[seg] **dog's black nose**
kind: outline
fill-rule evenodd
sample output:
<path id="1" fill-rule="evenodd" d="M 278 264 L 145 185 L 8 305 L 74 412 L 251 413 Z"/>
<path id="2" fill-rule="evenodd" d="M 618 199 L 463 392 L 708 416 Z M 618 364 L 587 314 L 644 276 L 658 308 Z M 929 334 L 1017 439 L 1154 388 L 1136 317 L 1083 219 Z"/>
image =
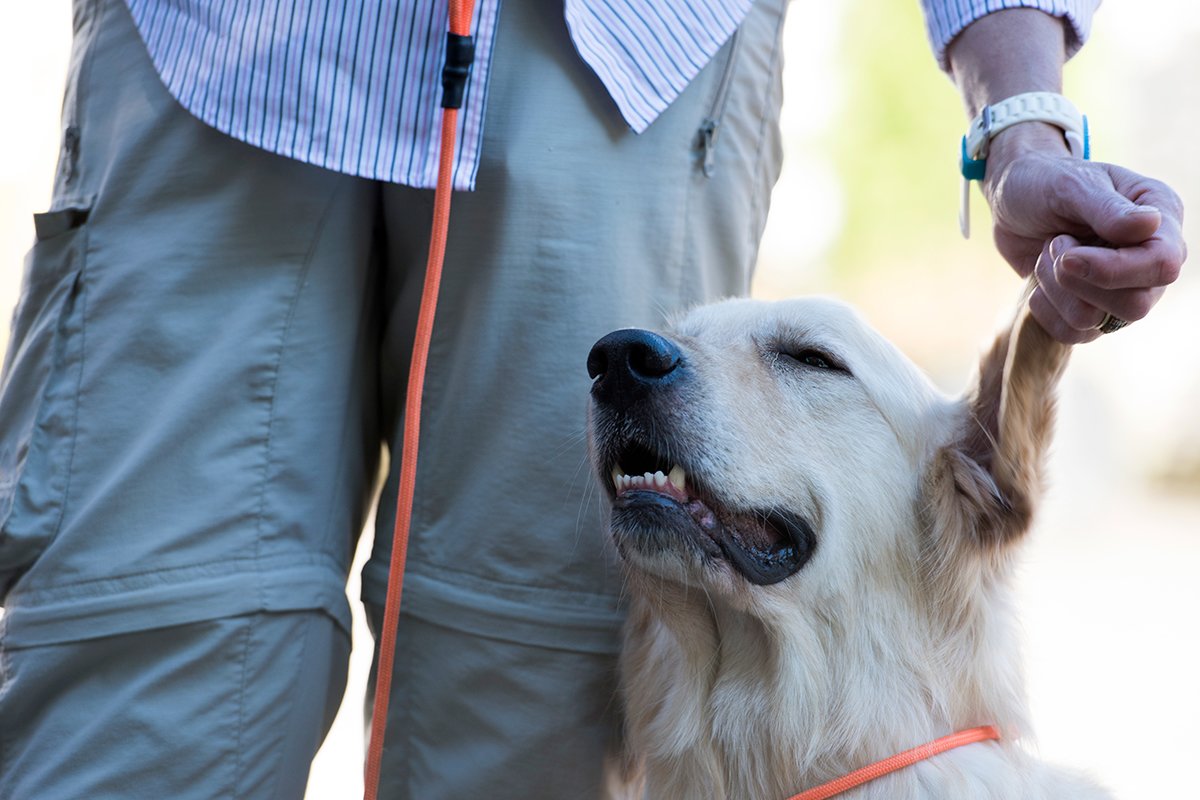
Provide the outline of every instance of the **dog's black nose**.
<path id="1" fill-rule="evenodd" d="M 596 399 L 608 402 L 633 401 L 655 387 L 671 381 L 676 377 L 683 358 L 681 350 L 668 339 L 647 330 L 635 329 L 622 329 L 604 336 L 592 348 L 587 360 L 588 374 L 595 380 L 592 391 Z"/>

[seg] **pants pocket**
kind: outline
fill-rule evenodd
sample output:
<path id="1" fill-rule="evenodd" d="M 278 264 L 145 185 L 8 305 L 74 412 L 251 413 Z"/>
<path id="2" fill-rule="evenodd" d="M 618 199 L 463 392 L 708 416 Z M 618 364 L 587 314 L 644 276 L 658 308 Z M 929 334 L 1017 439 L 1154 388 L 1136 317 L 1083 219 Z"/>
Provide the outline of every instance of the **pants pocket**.
<path id="1" fill-rule="evenodd" d="M 0 381 L 0 599 L 5 596 L 20 576 L 45 548 L 61 522 L 69 472 L 79 375 L 82 362 L 82 279 L 88 209 L 67 208 L 34 216 L 39 238 L 27 258 L 20 297 L 12 318 L 11 335 Z"/>

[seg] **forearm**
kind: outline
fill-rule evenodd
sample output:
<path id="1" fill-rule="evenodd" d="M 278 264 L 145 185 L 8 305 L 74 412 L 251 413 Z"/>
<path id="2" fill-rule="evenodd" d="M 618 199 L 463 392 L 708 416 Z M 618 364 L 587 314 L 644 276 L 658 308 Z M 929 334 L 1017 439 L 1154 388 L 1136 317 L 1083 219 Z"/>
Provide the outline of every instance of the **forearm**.
<path id="1" fill-rule="evenodd" d="M 1027 91 L 1061 91 L 1063 65 L 1066 59 L 1066 28 L 1062 20 L 1037 10 L 1020 8 L 1000 11 L 984 16 L 967 27 L 953 41 L 947 51 L 951 74 L 960 91 L 969 117 L 974 118 L 984 105 Z"/>
<path id="2" fill-rule="evenodd" d="M 1061 92 L 1063 65 L 1066 59 L 1066 25 L 1062 20 L 1038 10 L 1019 8 L 990 13 L 967 26 L 946 51 L 951 74 L 961 93 L 968 119 L 974 118 L 984 106 L 1024 92 L 1037 91 Z M 1069 152 L 1061 131 L 1047 123 L 1023 123 L 1002 132 L 991 142 L 990 174 L 992 162 L 1007 162 L 1019 152 L 1033 150 L 1058 155 Z"/>

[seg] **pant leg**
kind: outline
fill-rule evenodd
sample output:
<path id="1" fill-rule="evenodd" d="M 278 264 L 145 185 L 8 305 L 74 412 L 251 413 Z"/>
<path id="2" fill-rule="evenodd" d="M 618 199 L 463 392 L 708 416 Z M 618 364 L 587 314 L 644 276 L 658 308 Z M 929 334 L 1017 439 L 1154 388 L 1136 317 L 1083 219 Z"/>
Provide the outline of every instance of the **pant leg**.
<path id="1" fill-rule="evenodd" d="M 304 796 L 309 764 L 329 728 L 340 704 L 349 647 L 348 637 L 328 615 L 315 612 L 253 614 L 155 630 L 3 652 L 0 665 L 0 798 L 51 800 L 211 800 L 215 798 L 298 799 Z"/>
<path id="2" fill-rule="evenodd" d="M 584 363 L 592 343 L 615 327 L 657 325 L 680 307 L 746 291 L 779 162 L 779 41 L 783 2 L 762 2 L 750 13 L 736 48 L 726 47 L 675 104 L 641 136 L 630 134 L 597 80 L 574 51 L 554 0 L 511 0 L 500 15 L 477 192 L 455 195 L 447 259 L 425 390 L 421 452 L 391 719 L 385 751 L 383 797 L 429 799 L 482 794 L 499 798 L 599 797 L 604 754 L 616 727 L 613 687 L 620 621 L 620 573 L 603 531 L 584 438 L 589 382 Z M 391 261 L 402 257 L 405 244 L 426 241 L 429 194 L 395 188 L 384 192 Z M 375 551 L 364 577 L 367 603 L 381 606 L 395 496 L 394 469 L 382 502 Z M 408 322 L 388 326 L 384 370 L 407 362 Z M 698 130 L 710 116 L 721 120 L 709 176 L 704 173 Z M 397 283 L 393 307 L 408 308 L 412 292 Z"/>
<path id="3" fill-rule="evenodd" d="M 509 638 L 468 635 L 456 628 L 407 615 L 399 632 L 379 798 L 468 797 L 486 787 L 486 797 L 568 800 L 595 798 L 604 779 L 606 753 L 612 751 L 617 738 L 615 678 L 607 657 L 576 648 L 560 648 L 517 642 Z M 369 622 L 377 637 L 382 623 L 382 607 L 370 605 Z"/>
<path id="4" fill-rule="evenodd" d="M 223 136 L 185 113 L 162 87 L 123 3 L 112 0 L 78 0 L 76 52 L 65 114 L 74 144 L 65 151 L 52 211 L 39 219 L 39 239 L 28 261 L 0 394 L 0 585 L 4 593 L 6 644 L 15 648 L 266 610 L 321 609 L 349 627 L 343 584 L 374 479 L 378 456 L 377 344 L 379 325 L 374 245 L 379 187 L 267 153 Z"/>
<path id="5" fill-rule="evenodd" d="M 29 258 L 0 389 L 0 586 L 5 612 L 0 636 L 2 761 L 0 798 L 272 796 L 260 785 L 301 786 L 343 680 L 344 661 L 349 620 L 344 583 L 375 475 L 379 449 L 377 378 L 379 322 L 375 239 L 378 186 L 285 159 L 232 140 L 194 120 L 164 91 L 123 3 L 113 0 L 77 0 L 74 55 L 64 113 L 65 145 L 51 212 L 38 218 L 39 240 Z M 307 619 L 311 652 L 291 653 L 300 629 L 268 634 L 276 612 L 296 612 Z M 237 657 L 262 632 L 261 664 L 239 674 Z M 271 698 L 308 692 L 282 722 Z M 240 707 L 253 717 L 242 727 L 226 718 Z M 275 765 L 261 781 L 251 773 L 269 761 Z M 252 760 L 235 769 L 228 765 L 242 753 Z M 244 619 L 264 619 L 247 633 Z M 311 676 L 295 665 L 310 661 Z"/>

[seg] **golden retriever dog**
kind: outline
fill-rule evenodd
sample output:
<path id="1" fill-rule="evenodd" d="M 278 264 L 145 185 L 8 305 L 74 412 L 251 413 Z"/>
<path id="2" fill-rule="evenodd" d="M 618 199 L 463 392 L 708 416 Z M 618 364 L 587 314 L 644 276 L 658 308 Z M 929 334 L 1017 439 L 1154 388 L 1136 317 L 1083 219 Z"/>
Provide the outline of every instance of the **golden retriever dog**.
<path id="1" fill-rule="evenodd" d="M 1054 391 L 1070 349 L 1050 339 L 1023 306 L 1015 321 L 985 354 L 972 386 L 961 398 L 946 398 L 913 364 L 847 306 L 825 298 L 774 302 L 731 300 L 693 310 L 662 335 L 642 330 L 617 330 L 596 343 L 587 364 L 594 381 L 589 419 L 593 460 L 611 501 L 610 530 L 628 576 L 629 614 L 621 663 L 626 752 L 622 768 L 625 796 L 657 800 L 782 800 L 896 754 L 966 728 L 994 725 L 1001 738 L 962 746 L 845 792 L 853 799 L 1068 800 L 1109 796 L 1080 777 L 1039 762 L 1020 742 L 1029 729 L 1010 587 L 1015 549 L 1029 529 L 1052 425 Z"/>

